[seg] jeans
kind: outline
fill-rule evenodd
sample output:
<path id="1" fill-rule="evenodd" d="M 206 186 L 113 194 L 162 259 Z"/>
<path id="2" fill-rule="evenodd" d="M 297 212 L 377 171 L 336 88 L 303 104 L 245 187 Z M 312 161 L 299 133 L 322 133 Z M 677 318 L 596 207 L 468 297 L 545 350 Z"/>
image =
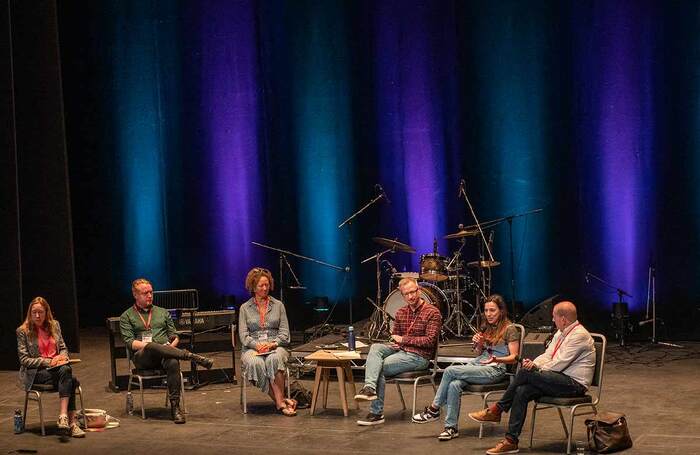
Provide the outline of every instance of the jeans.
<path id="1" fill-rule="evenodd" d="M 169 399 L 173 401 L 180 399 L 181 381 L 179 360 L 185 360 L 189 358 L 189 352 L 167 345 L 150 342 L 143 348 L 135 353 L 133 356 L 134 365 L 139 369 L 161 369 L 166 370 Z"/>
<path id="2" fill-rule="evenodd" d="M 506 373 L 505 368 L 479 364 L 477 359 L 475 359 L 464 365 L 453 365 L 444 370 L 442 378 L 435 397 L 432 403 L 434 407 L 439 408 L 446 405 L 445 427 L 450 427 L 457 428 L 459 417 L 461 401 L 461 393 L 464 387 L 469 384 L 489 384 L 501 381 L 505 377 Z"/>
<path id="3" fill-rule="evenodd" d="M 365 385 L 372 387 L 376 390 L 377 395 L 377 399 L 370 402 L 370 412 L 374 414 L 382 414 L 384 405 L 385 381 L 385 377 L 391 377 L 403 372 L 418 370 L 427 369 L 429 365 L 429 360 L 424 358 L 417 354 L 394 349 L 387 345 L 381 344 L 372 344 L 366 360 L 365 369 Z"/>
<path id="4" fill-rule="evenodd" d="M 36 384 L 52 384 L 58 391 L 60 398 L 64 398 L 69 397 L 68 410 L 73 412 L 75 409 L 75 389 L 80 384 L 76 379 L 72 377 L 72 368 L 68 365 L 63 365 L 61 366 L 50 370 L 46 369 L 39 369 L 35 377 L 34 382 Z"/>
<path id="5" fill-rule="evenodd" d="M 497 405 L 501 410 L 506 412 L 510 410 L 508 429 L 506 436 L 517 443 L 520 434 L 525 421 L 528 403 L 543 396 L 562 397 L 572 397 L 583 396 L 586 392 L 586 388 L 571 378 L 559 372 L 536 370 L 529 370 L 522 368 L 516 375 L 514 380 L 510 385 Z"/>

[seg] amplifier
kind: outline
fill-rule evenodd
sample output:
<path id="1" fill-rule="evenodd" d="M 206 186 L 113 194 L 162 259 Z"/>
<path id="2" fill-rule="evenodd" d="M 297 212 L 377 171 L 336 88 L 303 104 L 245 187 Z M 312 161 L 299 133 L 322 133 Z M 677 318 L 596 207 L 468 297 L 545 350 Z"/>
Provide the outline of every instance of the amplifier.
<path id="1" fill-rule="evenodd" d="M 177 330 L 184 331 L 190 331 L 194 330 L 195 332 L 215 329 L 224 326 L 234 325 L 237 323 L 236 310 L 201 311 L 192 312 L 187 309 L 182 311 L 178 311 L 176 315 L 173 319 Z M 194 328 L 191 326 L 194 322 Z"/>
<path id="2" fill-rule="evenodd" d="M 525 337 L 523 343 L 523 351 L 520 356 L 525 359 L 526 358 L 533 359 L 545 352 L 545 342 L 552 332 L 528 332 Z"/>

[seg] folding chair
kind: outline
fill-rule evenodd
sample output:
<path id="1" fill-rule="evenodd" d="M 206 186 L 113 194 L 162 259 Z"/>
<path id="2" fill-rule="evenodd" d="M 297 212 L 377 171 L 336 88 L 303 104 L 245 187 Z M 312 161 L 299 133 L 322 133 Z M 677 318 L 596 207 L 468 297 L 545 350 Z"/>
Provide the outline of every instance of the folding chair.
<path id="1" fill-rule="evenodd" d="M 162 369 L 138 369 L 133 362 L 132 354 L 129 348 L 126 347 L 127 358 L 130 368 L 130 372 L 127 389 L 127 401 L 128 396 L 131 392 L 132 385 L 139 385 L 141 401 L 141 411 L 142 419 L 146 419 L 144 401 L 144 382 L 150 380 L 167 380 L 167 372 Z M 186 413 L 185 398 L 184 379 L 181 371 L 180 373 L 181 385 L 181 391 L 180 400 L 183 413 Z M 169 407 L 169 397 L 168 390 L 166 387 L 165 394 L 165 406 Z M 128 402 L 127 404 L 127 413 L 128 411 Z"/>
<path id="2" fill-rule="evenodd" d="M 26 426 L 27 417 L 28 401 L 36 401 L 38 405 L 42 436 L 45 436 L 45 426 L 44 422 L 42 401 L 41 400 L 42 394 L 49 393 L 56 393 L 59 391 L 51 384 L 33 384 L 31 389 L 25 392 L 23 431 Z M 80 399 L 80 411 L 79 416 L 84 416 L 84 408 L 82 388 L 78 385 L 75 390 L 76 395 L 78 395 Z M 83 419 L 83 426 L 86 427 L 86 423 Z"/>
<path id="3" fill-rule="evenodd" d="M 535 425 L 536 411 L 551 408 L 556 408 L 558 412 L 567 440 L 567 454 L 571 454 L 571 444 L 575 417 L 583 415 L 597 414 L 597 407 L 602 393 L 602 389 L 604 364 L 607 341 L 605 335 L 594 333 L 590 333 L 595 342 L 596 357 L 595 370 L 591 386 L 587 394 L 581 397 L 565 398 L 544 396 L 535 401 L 532 414 L 530 440 L 530 447 L 532 447 Z M 570 417 L 570 425 L 567 427 L 562 411 L 562 409 L 569 409 Z M 576 412 L 584 408 L 592 408 L 585 412 Z"/>

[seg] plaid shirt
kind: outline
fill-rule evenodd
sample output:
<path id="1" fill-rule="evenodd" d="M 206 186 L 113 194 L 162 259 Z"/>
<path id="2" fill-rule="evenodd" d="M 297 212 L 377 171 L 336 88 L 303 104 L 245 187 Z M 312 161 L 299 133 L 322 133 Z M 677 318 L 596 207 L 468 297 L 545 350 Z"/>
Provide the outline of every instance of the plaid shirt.
<path id="1" fill-rule="evenodd" d="M 414 312 L 408 304 L 398 310 L 395 316 L 395 321 L 392 334 L 402 336 L 401 349 L 407 352 L 412 352 L 430 360 L 433 358 L 438 339 L 439 334 L 442 324 L 442 317 L 440 311 L 434 306 L 422 300 Z"/>

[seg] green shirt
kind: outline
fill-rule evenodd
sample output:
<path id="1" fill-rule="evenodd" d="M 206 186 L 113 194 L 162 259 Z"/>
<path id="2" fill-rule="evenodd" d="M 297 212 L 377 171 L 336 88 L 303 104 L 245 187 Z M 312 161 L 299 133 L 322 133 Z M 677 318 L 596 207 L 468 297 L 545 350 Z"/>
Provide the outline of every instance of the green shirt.
<path id="1" fill-rule="evenodd" d="M 120 319 L 120 330 L 124 343 L 131 349 L 133 340 L 140 340 L 143 333 L 148 331 L 145 326 L 144 321 L 148 324 L 149 312 L 141 309 L 137 311 L 135 305 L 133 305 L 121 314 Z M 151 308 L 152 314 L 150 324 L 150 331 L 153 337 L 152 341 L 163 345 L 176 335 L 176 331 L 174 323 L 168 311 L 152 304 Z"/>

